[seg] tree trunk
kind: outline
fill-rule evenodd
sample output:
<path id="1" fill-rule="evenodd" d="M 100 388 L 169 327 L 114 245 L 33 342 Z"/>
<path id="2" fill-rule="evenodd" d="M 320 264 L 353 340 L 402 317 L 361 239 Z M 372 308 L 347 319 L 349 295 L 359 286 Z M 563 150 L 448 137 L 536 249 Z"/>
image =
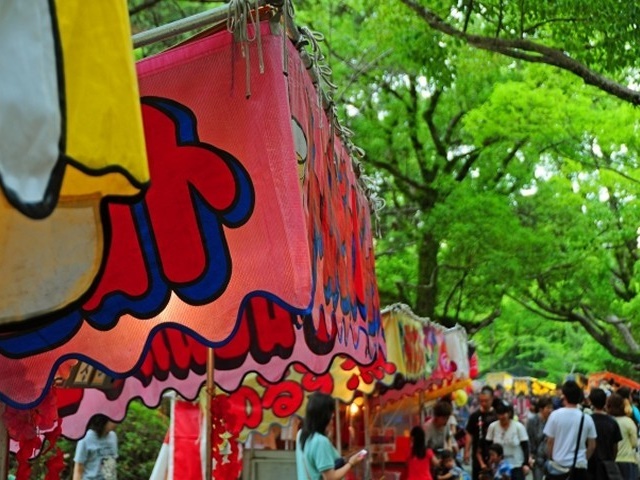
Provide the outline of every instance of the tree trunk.
<path id="1" fill-rule="evenodd" d="M 422 316 L 435 320 L 435 311 L 437 299 L 437 258 L 439 243 L 432 233 L 426 232 L 423 237 L 419 247 L 418 264 L 418 279 L 416 300 L 415 313 Z"/>

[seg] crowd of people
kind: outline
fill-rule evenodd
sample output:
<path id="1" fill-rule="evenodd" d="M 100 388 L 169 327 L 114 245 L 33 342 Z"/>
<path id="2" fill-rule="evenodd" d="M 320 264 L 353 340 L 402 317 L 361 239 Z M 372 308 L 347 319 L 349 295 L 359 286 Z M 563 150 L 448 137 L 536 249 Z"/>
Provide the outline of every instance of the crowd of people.
<path id="1" fill-rule="evenodd" d="M 570 379 L 552 396 L 528 397 L 512 397 L 489 386 L 482 387 L 466 406 L 464 414 L 456 415 L 451 398 L 443 398 L 433 405 L 430 416 L 423 425 L 414 426 L 410 431 L 411 449 L 406 463 L 404 480 L 566 480 L 639 480 L 638 455 L 638 441 L 640 418 L 637 397 L 627 388 L 591 388 L 586 394 L 578 383 Z M 328 439 L 334 405 L 330 397 L 315 394 L 310 400 L 303 428 L 298 439 L 296 451 L 299 480 L 338 480 L 366 458 L 366 453 L 357 453 L 343 460 Z"/>
<path id="2" fill-rule="evenodd" d="M 497 393 L 489 386 L 483 387 L 476 397 L 477 407 L 469 416 L 465 426 L 466 436 L 462 457 L 463 462 L 471 465 L 472 480 L 524 480 L 524 478 L 558 480 L 570 478 L 574 480 L 638 480 L 638 439 L 640 416 L 636 396 L 627 388 L 591 388 L 587 395 L 575 381 L 569 380 L 553 395 L 523 400 L 522 395 L 514 398 Z"/>

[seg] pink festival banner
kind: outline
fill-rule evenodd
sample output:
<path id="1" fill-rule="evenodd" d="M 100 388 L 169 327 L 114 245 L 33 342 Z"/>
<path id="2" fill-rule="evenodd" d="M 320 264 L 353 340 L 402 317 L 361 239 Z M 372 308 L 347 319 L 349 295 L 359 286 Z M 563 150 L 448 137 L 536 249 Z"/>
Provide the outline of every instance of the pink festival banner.
<path id="1" fill-rule="evenodd" d="M 29 406 L 41 401 L 57 370 L 68 359 L 79 359 L 120 380 L 110 400 L 127 403 L 134 391 L 124 384 L 131 381 L 153 390 L 149 403 L 167 386 L 195 390 L 187 380 L 199 378 L 200 354 L 186 347 L 193 341 L 216 348 L 216 383 L 228 392 L 238 388 L 246 372 L 258 372 L 269 381 L 278 381 L 293 362 L 301 363 L 311 372 L 326 373 L 334 356 L 343 354 L 366 366 L 385 353 L 376 283 L 368 199 L 359 185 L 351 158 L 321 106 L 317 92 L 295 48 L 287 41 L 287 69 L 283 64 L 283 39 L 263 24 L 261 45 L 248 44 L 249 66 L 228 32 L 219 32 L 149 58 L 137 64 L 151 182 L 138 198 L 111 198 L 102 205 L 106 231 L 105 258 L 92 288 L 77 302 L 34 323 L 32 329 L 0 336 L 0 399 L 14 406 Z M 163 328 L 172 326 L 170 335 L 162 335 Z"/>

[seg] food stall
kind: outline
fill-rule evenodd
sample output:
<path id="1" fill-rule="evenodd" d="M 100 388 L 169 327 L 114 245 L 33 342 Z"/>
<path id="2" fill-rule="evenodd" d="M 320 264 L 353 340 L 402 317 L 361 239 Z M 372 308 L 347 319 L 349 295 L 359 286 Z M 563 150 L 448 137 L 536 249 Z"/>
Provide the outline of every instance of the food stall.
<path id="1" fill-rule="evenodd" d="M 523 394 L 528 396 L 532 395 L 536 396 L 553 394 L 556 387 L 555 383 L 529 376 L 514 376 L 506 372 L 491 372 L 486 374 L 484 380 L 485 384 L 490 386 L 495 389 L 502 388 L 506 392 L 516 395 Z"/>
<path id="2" fill-rule="evenodd" d="M 640 390 L 640 383 L 629 378 L 607 371 L 600 372 L 594 373 L 588 375 L 588 389 L 594 388 L 615 389 L 621 387 L 627 387 L 633 390 Z"/>
<path id="3" fill-rule="evenodd" d="M 369 446 L 372 453 L 372 471 L 387 478 L 400 478 L 409 454 L 410 445 L 409 432 L 413 426 L 422 424 L 431 406 L 443 396 L 451 395 L 456 407 L 463 407 L 467 402 L 466 390 L 471 384 L 470 358 L 466 331 L 461 326 L 448 329 L 425 318 L 417 316 L 404 304 L 395 304 L 383 310 L 382 315 L 387 345 L 387 359 L 396 365 L 397 372 L 379 383 L 375 392 L 369 396 L 371 434 Z"/>

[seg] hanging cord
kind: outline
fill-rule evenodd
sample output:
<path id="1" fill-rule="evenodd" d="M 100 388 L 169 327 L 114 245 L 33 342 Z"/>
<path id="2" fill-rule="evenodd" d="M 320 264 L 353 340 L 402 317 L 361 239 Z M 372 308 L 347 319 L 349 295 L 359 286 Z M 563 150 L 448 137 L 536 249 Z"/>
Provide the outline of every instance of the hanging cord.
<path id="1" fill-rule="evenodd" d="M 234 44 L 238 41 L 242 55 L 245 60 L 245 95 L 248 99 L 251 95 L 251 72 L 249 44 L 254 41 L 257 41 L 258 52 L 259 70 L 261 74 L 264 73 L 264 60 L 263 56 L 259 14 L 259 0 L 230 0 L 227 20 L 227 31 L 233 35 Z M 253 29 L 253 34 L 249 35 L 249 24 Z M 235 49 L 234 47 L 232 57 L 232 62 L 234 62 Z M 234 69 L 232 64 L 232 76 L 234 73 Z"/>
<path id="2" fill-rule="evenodd" d="M 281 9 L 282 14 L 283 18 L 284 30 L 282 37 L 283 41 L 283 73 L 288 76 L 289 62 L 289 58 L 288 45 L 289 39 L 288 34 L 288 27 L 294 24 L 295 13 L 295 9 L 293 4 L 291 0 L 284 0 Z M 296 43 L 296 49 L 298 46 Z"/>
<path id="3" fill-rule="evenodd" d="M 305 40 L 305 44 L 308 44 L 311 50 L 310 55 L 310 62 L 306 69 L 313 69 L 312 79 L 317 88 L 319 96 L 320 106 L 323 106 L 323 94 L 326 98 L 330 104 L 330 98 L 336 90 L 336 86 L 331 80 L 332 72 L 320 47 L 320 42 L 324 42 L 324 35 L 319 32 L 312 31 L 307 27 L 299 27 L 299 31 L 301 35 Z"/>

